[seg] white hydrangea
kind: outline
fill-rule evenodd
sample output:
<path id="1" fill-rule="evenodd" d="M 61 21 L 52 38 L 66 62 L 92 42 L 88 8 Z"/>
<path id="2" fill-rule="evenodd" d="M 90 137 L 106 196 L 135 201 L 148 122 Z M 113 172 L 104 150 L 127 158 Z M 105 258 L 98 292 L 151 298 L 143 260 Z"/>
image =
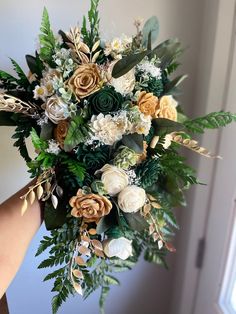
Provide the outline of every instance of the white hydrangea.
<path id="1" fill-rule="evenodd" d="M 107 145 L 112 145 L 117 141 L 122 139 L 123 134 L 125 134 L 127 128 L 128 122 L 127 116 L 123 115 L 124 116 L 120 115 L 114 117 L 110 115 L 105 115 L 101 113 L 97 116 L 92 116 L 90 127 L 93 134 L 94 134 L 93 139 L 93 140 L 97 140 Z"/>
<path id="2" fill-rule="evenodd" d="M 115 88 L 116 92 L 117 92 L 125 96 L 131 93 L 133 90 L 135 86 L 135 73 L 134 69 L 133 69 L 129 71 L 129 72 L 122 76 L 116 79 L 112 78 L 111 83 L 111 85 Z"/>
<path id="3" fill-rule="evenodd" d="M 131 125 L 131 128 L 130 133 L 134 133 L 143 134 L 146 136 L 148 135 L 151 127 L 151 116 L 147 115 L 145 115 L 142 113 L 140 113 L 139 118 L 136 122 Z"/>
<path id="4" fill-rule="evenodd" d="M 157 79 L 161 79 L 161 69 L 154 64 L 154 63 L 149 61 L 145 61 L 137 65 L 137 70 L 138 70 L 144 73 L 144 75 L 149 76 L 151 76 Z"/>

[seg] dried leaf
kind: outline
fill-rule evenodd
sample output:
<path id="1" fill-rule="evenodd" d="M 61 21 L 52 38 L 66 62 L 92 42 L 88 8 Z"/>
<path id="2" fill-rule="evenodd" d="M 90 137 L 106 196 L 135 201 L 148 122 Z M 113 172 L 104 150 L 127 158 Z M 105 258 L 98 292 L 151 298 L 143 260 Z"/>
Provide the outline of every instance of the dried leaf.
<path id="1" fill-rule="evenodd" d="M 86 264 L 83 258 L 79 256 L 75 257 L 75 262 L 80 266 L 85 266 Z"/>
<path id="2" fill-rule="evenodd" d="M 83 295 L 83 293 L 81 285 L 77 283 L 73 282 L 73 286 L 75 290 L 78 294 Z"/>
<path id="3" fill-rule="evenodd" d="M 184 136 L 186 135 L 182 131 L 182 135 L 178 133 L 174 132 L 172 134 L 171 132 L 172 140 L 172 141 L 177 143 L 204 156 L 210 158 L 217 158 L 221 159 L 221 157 L 217 155 L 215 155 L 209 152 L 206 148 L 202 147 L 199 146 L 197 141 L 187 138 L 187 140 Z"/>
<path id="4" fill-rule="evenodd" d="M 34 203 L 36 196 L 34 191 L 32 189 L 31 192 L 30 192 L 28 197 L 29 199 L 30 204 L 32 205 Z"/>
<path id="5" fill-rule="evenodd" d="M 80 49 L 80 51 L 86 54 L 89 54 L 90 53 L 90 49 L 89 48 L 86 44 L 81 42 Z"/>
<path id="6" fill-rule="evenodd" d="M 51 201 L 54 208 L 56 209 L 58 205 L 58 199 L 55 195 L 51 195 Z"/>
<path id="7" fill-rule="evenodd" d="M 151 201 L 156 201 L 156 198 L 149 194 L 147 194 L 148 199 Z"/>
<path id="8" fill-rule="evenodd" d="M 155 228 L 154 224 L 151 224 L 149 227 L 149 235 L 152 235 L 155 230 Z"/>
<path id="9" fill-rule="evenodd" d="M 37 197 L 39 201 L 42 197 L 44 192 L 44 191 L 42 186 L 40 184 L 37 188 Z"/>
<path id="10" fill-rule="evenodd" d="M 92 62 L 93 63 L 95 63 L 101 52 L 101 50 L 97 52 L 93 55 Z"/>
<path id="11" fill-rule="evenodd" d="M 28 203 L 26 199 L 27 198 L 25 198 L 22 205 L 21 210 L 21 216 L 23 216 L 26 211 L 28 207 Z"/>
<path id="12" fill-rule="evenodd" d="M 79 270 L 73 270 L 73 274 L 76 278 L 81 279 L 83 279 L 84 278 L 83 273 Z"/>
<path id="13" fill-rule="evenodd" d="M 100 44 L 100 40 L 99 40 L 96 42 L 95 43 L 92 48 L 92 52 L 95 52 L 99 46 Z"/>
<path id="14" fill-rule="evenodd" d="M 103 250 L 103 246 L 101 242 L 95 239 L 90 241 L 92 242 L 91 243 L 94 247 L 95 248 L 101 250 Z"/>

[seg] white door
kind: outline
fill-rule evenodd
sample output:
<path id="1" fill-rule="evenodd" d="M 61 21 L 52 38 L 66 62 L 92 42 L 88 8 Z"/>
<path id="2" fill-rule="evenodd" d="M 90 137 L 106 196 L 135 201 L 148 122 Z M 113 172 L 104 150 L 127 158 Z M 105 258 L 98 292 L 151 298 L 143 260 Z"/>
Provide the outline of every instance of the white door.
<path id="1" fill-rule="evenodd" d="M 236 314 L 236 124 L 232 124 L 231 126 L 223 130 L 219 137 L 219 151 L 223 156 L 223 160 L 218 160 L 215 166 L 211 198 L 206 219 L 205 236 L 205 254 L 202 268 L 199 275 L 199 279 L 197 287 L 195 302 L 193 306 L 192 314 L 214 314 L 218 313 L 231 314 Z M 229 78 L 226 85 L 225 100 L 225 111 L 236 112 L 236 37 L 235 28 L 232 36 L 232 40 L 229 73 Z"/>

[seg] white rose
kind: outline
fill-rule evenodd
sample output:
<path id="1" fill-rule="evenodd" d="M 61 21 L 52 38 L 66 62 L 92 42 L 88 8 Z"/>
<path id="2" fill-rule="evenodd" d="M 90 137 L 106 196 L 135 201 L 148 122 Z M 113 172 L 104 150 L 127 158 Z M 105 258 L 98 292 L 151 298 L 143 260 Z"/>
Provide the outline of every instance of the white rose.
<path id="1" fill-rule="evenodd" d="M 64 119 L 68 118 L 68 107 L 66 103 L 64 103 L 62 99 L 57 96 L 51 96 L 47 101 L 45 105 L 45 112 L 46 116 L 54 123 L 57 124 L 62 120 L 66 120 Z"/>
<path id="2" fill-rule="evenodd" d="M 122 95 L 126 95 L 132 92 L 135 86 L 135 73 L 134 69 L 133 69 L 129 71 L 129 72 L 122 76 L 116 79 L 112 78 L 111 83 L 111 85 L 115 88 L 116 92 L 118 92 L 122 94 Z"/>
<path id="3" fill-rule="evenodd" d="M 133 185 L 129 186 L 128 186 L 121 191 L 118 196 L 118 204 L 120 208 L 123 212 L 130 213 L 136 212 L 142 207 L 143 207 L 146 201 L 146 195 L 145 190 L 137 186 Z"/>
<path id="4" fill-rule="evenodd" d="M 124 188 L 128 186 L 128 178 L 127 174 L 123 170 L 111 165 L 107 164 L 97 172 L 102 172 L 101 181 L 103 182 L 105 190 L 106 190 L 109 195 L 114 196 L 121 192 Z"/>
<path id="5" fill-rule="evenodd" d="M 132 241 L 129 240 L 123 237 L 119 237 L 121 238 L 107 240 L 103 242 L 103 247 L 105 255 L 110 258 L 113 257 L 117 257 L 123 260 L 125 260 L 131 256 L 132 256 Z"/>

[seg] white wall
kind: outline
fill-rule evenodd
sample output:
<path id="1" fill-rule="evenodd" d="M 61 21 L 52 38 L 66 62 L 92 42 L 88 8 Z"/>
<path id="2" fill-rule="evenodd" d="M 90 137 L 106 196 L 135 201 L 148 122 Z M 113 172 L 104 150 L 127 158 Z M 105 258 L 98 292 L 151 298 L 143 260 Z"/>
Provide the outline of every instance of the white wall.
<path id="1" fill-rule="evenodd" d="M 202 1 L 187 0 L 134 0 L 130 1 L 124 0 L 108 0 L 102 2 L 101 14 L 102 20 L 101 26 L 106 38 L 123 33 L 131 34 L 134 30 L 132 24 L 135 17 L 142 17 L 147 18 L 152 15 L 157 15 L 161 23 L 160 40 L 177 36 L 182 40 L 183 46 L 188 48 L 183 56 L 181 72 L 189 74 L 189 80 L 184 84 L 182 102 L 188 112 L 192 111 L 194 95 L 195 80 L 199 49 L 202 9 Z M 66 30 L 80 20 L 88 7 L 89 1 L 61 0 L 34 1 L 26 0 L 17 1 L 9 0 L 0 0 L 0 7 L 1 16 L 0 23 L 0 68 L 9 71 L 11 67 L 7 57 L 15 58 L 25 69 L 24 54 L 33 53 L 36 43 L 43 6 L 47 7 L 50 14 L 54 30 L 61 28 Z M 173 282 L 173 274 L 174 268 L 168 272 L 156 266 L 140 262 L 134 271 L 120 275 L 122 286 L 113 288 L 107 304 L 107 314 L 139 314 L 143 313 L 154 314 L 167 314 L 170 302 L 170 294 Z M 33 258 L 38 244 L 45 231 L 43 227 L 34 239 L 21 269 L 8 292 L 8 297 L 11 314 L 50 313 L 50 283 L 46 284 L 40 281 L 46 272 L 37 270 L 37 265 L 41 260 Z M 24 163 L 19 156 L 10 139 L 13 129 L 1 127 L 0 134 L 0 201 L 5 199 L 28 181 L 28 177 Z M 79 297 L 71 300 L 61 309 L 60 313 L 72 314 L 77 312 L 84 314 L 98 313 L 97 299 L 98 295 L 96 294 L 87 302 L 83 303 Z M 170 256 L 170 266 L 174 266 L 174 256 Z"/>

